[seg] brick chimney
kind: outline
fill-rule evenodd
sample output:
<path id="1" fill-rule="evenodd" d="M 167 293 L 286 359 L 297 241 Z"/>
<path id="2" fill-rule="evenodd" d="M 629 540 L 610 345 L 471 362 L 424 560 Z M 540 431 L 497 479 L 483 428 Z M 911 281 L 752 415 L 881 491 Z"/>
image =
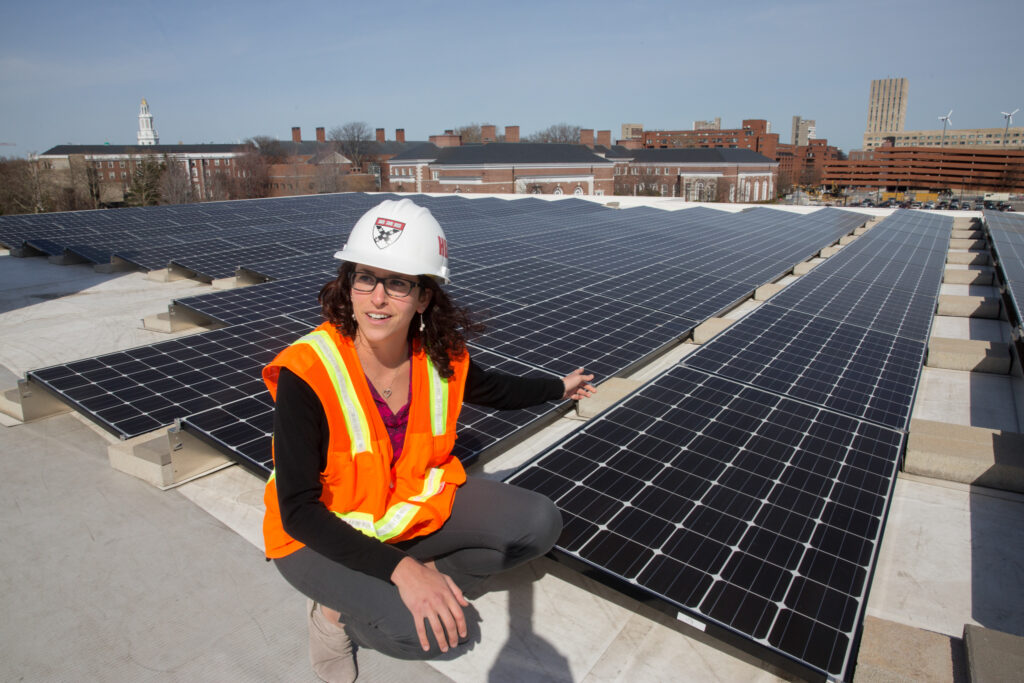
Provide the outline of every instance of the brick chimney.
<path id="1" fill-rule="evenodd" d="M 385 133 L 385 128 L 376 128 L 376 141 L 383 144 L 386 140 Z"/>
<path id="2" fill-rule="evenodd" d="M 316 140 L 321 143 L 326 142 L 325 131 L 325 127 L 316 127 Z"/>
<path id="3" fill-rule="evenodd" d="M 520 142 L 520 128 L 517 124 L 513 126 L 505 126 L 505 142 L 517 143 Z"/>
<path id="4" fill-rule="evenodd" d="M 496 125 L 481 125 L 481 142 L 486 143 L 495 142 L 497 138 L 496 135 Z"/>
<path id="5" fill-rule="evenodd" d="M 591 148 L 594 146 L 594 129 L 580 129 L 580 144 L 585 145 Z"/>
<path id="6" fill-rule="evenodd" d="M 292 142 L 301 142 L 301 127 L 292 127 L 291 132 L 292 130 Z"/>
<path id="7" fill-rule="evenodd" d="M 401 143 L 405 143 L 405 133 L 404 128 L 397 128 L 395 134 L 395 138 L 397 142 Z"/>
<path id="8" fill-rule="evenodd" d="M 597 131 L 597 144 L 609 148 L 612 146 L 611 137 L 611 131 L 609 130 Z"/>

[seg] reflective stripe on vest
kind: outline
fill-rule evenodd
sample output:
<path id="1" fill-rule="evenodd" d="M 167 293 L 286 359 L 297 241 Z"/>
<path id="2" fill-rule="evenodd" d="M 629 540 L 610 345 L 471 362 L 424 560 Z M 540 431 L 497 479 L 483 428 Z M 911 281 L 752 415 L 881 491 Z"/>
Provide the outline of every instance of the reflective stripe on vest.
<path id="1" fill-rule="evenodd" d="M 432 434 L 436 437 L 444 434 L 447 420 L 447 413 L 449 396 L 448 391 L 448 382 L 442 378 L 428 355 L 426 355 L 428 372 L 429 391 L 431 399 L 431 416 Z"/>
<path id="2" fill-rule="evenodd" d="M 420 506 L 407 502 L 400 502 L 390 507 L 380 520 L 374 521 L 371 514 L 357 511 L 345 513 L 335 512 L 335 515 L 360 532 L 384 542 L 402 533 L 413 520 Z M 425 479 L 422 491 L 409 500 L 420 502 L 428 500 L 442 490 L 444 486 L 442 469 L 432 468 Z"/>
<path id="3" fill-rule="evenodd" d="M 341 354 L 325 330 L 311 332 L 294 343 L 308 345 L 318 356 L 331 381 L 341 405 L 350 442 L 352 458 L 358 453 L 370 451 L 370 431 L 368 421 L 357 397 L 356 391 Z"/>

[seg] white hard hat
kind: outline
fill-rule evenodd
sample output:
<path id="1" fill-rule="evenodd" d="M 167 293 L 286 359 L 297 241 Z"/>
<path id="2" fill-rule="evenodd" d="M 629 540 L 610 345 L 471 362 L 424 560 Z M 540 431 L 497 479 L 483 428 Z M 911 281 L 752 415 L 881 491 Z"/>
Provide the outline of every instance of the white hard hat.
<path id="1" fill-rule="evenodd" d="M 427 208 L 416 205 L 412 200 L 406 198 L 399 200 L 386 200 L 368 211 L 356 222 L 344 247 L 333 255 L 337 259 L 411 275 L 428 275 L 449 283 L 449 274 L 446 237 L 440 225 Z"/>

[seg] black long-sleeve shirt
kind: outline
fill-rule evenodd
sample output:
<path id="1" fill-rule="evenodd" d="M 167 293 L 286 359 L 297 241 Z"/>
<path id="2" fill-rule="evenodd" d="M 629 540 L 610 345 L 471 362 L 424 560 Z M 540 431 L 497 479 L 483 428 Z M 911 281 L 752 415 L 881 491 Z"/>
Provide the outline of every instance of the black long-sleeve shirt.
<path id="1" fill-rule="evenodd" d="M 285 368 L 280 371 L 274 419 L 275 476 L 283 526 L 287 533 L 313 550 L 348 567 L 387 581 L 405 553 L 395 545 L 381 542 L 354 529 L 327 509 L 321 502 L 322 485 L 319 474 L 326 468 L 329 428 L 325 412 L 313 389 L 300 378 Z M 523 378 L 483 369 L 470 360 L 463 402 L 499 409 L 522 408 L 561 398 L 565 386 L 558 378 Z"/>

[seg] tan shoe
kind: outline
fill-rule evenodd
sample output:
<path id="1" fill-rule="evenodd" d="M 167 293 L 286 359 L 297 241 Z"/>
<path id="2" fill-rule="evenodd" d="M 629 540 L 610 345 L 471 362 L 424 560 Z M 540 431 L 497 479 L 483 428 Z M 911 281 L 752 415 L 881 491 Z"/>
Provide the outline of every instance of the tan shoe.
<path id="1" fill-rule="evenodd" d="M 342 624 L 327 619 L 317 603 L 308 598 L 307 603 L 309 637 L 310 641 L 310 660 L 314 671 L 319 678 L 327 683 L 351 683 L 357 679 L 357 669 L 351 642 Z"/>

